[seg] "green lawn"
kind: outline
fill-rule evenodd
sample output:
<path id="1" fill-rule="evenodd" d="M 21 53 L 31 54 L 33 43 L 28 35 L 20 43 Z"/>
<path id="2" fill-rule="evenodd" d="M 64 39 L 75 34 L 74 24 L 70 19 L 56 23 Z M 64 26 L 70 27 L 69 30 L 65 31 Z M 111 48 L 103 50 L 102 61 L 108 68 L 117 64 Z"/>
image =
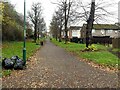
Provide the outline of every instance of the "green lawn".
<path id="1" fill-rule="evenodd" d="M 15 55 L 20 56 L 18 57 L 22 58 L 23 50 L 23 42 L 3 42 L 2 47 L 2 57 L 5 58 L 9 58 Z M 30 41 L 26 42 L 26 48 L 27 58 L 31 56 L 40 46 L 41 45 L 36 45 L 36 44 Z"/>
<path id="2" fill-rule="evenodd" d="M 120 48 L 116 48 L 111 50 L 114 52 L 120 52 Z"/>
<path id="3" fill-rule="evenodd" d="M 52 42 L 57 45 L 61 47 L 66 49 L 67 51 L 72 52 L 73 52 L 78 55 L 82 58 L 89 60 L 95 63 L 100 64 L 105 66 L 117 68 L 118 66 L 118 57 L 114 55 L 107 50 L 109 48 L 102 45 L 98 44 L 94 44 L 95 48 L 96 46 L 99 51 L 83 52 L 81 50 L 85 49 L 85 44 L 81 44 L 73 43 L 64 44 L 64 42 L 59 42 L 54 39 L 52 39 Z"/>
<path id="4" fill-rule="evenodd" d="M 3 42 L 2 45 L 2 58 L 11 58 L 11 57 L 16 55 L 20 57 L 21 58 L 22 58 L 23 52 L 23 42 Z M 40 48 L 40 45 L 36 45 L 36 43 L 34 43 L 30 40 L 31 41 L 27 41 L 26 44 L 26 51 L 27 55 L 26 53 L 27 59 L 36 52 L 36 50 Z M 11 70 L 3 70 L 1 74 L 0 72 L 0 77 L 3 76 L 7 76 L 11 74 Z"/>

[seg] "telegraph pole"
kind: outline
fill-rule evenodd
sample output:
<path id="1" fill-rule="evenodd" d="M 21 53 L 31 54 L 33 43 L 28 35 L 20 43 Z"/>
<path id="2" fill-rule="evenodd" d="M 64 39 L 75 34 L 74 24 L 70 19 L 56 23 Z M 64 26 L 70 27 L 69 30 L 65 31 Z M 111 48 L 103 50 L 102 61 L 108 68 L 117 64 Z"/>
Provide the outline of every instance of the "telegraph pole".
<path id="1" fill-rule="evenodd" d="M 26 66 L 26 0 L 24 0 L 24 32 L 23 33 L 24 37 L 23 50 L 23 59 L 25 63 Z"/>
<path id="2" fill-rule="evenodd" d="M 93 24 L 94 20 L 95 6 L 95 0 L 92 0 L 91 7 L 90 15 L 87 21 L 86 32 L 86 45 L 87 49 L 88 47 L 91 43 L 92 33 Z"/>

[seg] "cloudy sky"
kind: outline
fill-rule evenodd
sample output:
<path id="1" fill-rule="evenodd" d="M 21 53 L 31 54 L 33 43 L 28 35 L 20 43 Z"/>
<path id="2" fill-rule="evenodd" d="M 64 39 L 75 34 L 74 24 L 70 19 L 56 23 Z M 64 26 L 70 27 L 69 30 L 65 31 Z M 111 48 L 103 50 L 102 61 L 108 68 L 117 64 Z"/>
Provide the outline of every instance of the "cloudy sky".
<path id="1" fill-rule="evenodd" d="M 58 0 L 26 0 L 26 9 L 27 11 L 30 10 L 31 6 L 33 2 L 41 2 L 42 3 L 43 11 L 43 15 L 45 19 L 47 26 L 48 27 L 51 19 L 56 7 L 56 6 L 57 5 L 50 3 L 54 1 L 55 2 Z M 10 0 L 11 3 L 14 4 L 17 11 L 18 12 L 23 14 L 24 12 L 24 0 Z"/>
<path id="2" fill-rule="evenodd" d="M 51 2 L 56 2 L 59 0 L 26 0 L 26 7 L 27 11 L 30 10 L 31 6 L 33 2 L 41 2 L 42 3 L 43 11 L 44 9 L 43 14 L 43 15 L 47 24 L 47 28 L 48 27 L 53 14 L 57 6 L 56 4 L 52 4 Z M 17 11 L 18 12 L 23 14 L 24 12 L 24 0 L 8 0 L 13 4 L 14 4 Z M 107 9 L 113 11 L 116 15 L 117 17 L 118 15 L 117 16 L 118 12 L 118 5 L 117 4 L 115 5 L 108 8 L 110 9 Z M 112 3 L 118 3 L 120 0 L 102 0 L 104 1 Z M 113 18 L 118 18 L 114 16 L 112 17 L 111 18 L 111 22 L 109 23 L 113 23 L 117 22 L 117 20 Z M 85 2 L 91 2 L 91 0 L 82 0 Z"/>

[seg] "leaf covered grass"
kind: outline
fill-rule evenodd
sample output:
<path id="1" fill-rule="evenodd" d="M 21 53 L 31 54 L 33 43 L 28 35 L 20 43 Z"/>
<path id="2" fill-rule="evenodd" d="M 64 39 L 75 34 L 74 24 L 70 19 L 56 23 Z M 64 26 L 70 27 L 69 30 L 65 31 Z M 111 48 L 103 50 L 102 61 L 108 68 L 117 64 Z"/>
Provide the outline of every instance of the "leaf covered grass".
<path id="1" fill-rule="evenodd" d="M 20 57 L 22 60 L 23 50 L 23 42 L 3 42 L 2 47 L 2 58 L 11 58 L 12 56 L 16 56 L 16 55 Z M 26 44 L 26 53 L 27 59 L 32 55 L 34 54 L 36 50 L 40 48 L 40 45 L 36 45 L 36 43 L 34 43 L 30 40 L 31 41 L 27 41 Z M 0 71 L 1 72 L 3 73 L 0 73 L 0 77 L 5 76 L 9 76 L 11 74 L 11 70 L 4 70 Z"/>
<path id="2" fill-rule="evenodd" d="M 81 51 L 85 49 L 85 44 L 71 43 L 71 42 L 67 44 L 66 44 L 63 42 L 59 42 L 54 39 L 52 39 L 52 42 L 58 46 L 59 46 L 65 49 L 70 52 L 72 52 L 76 54 L 81 58 L 86 59 L 98 64 L 114 68 L 118 68 L 118 60 L 119 60 L 117 56 L 114 55 L 108 51 L 108 47 L 106 47 L 102 45 L 98 44 L 94 44 L 95 47 L 97 47 L 98 51 L 89 51 L 83 52 Z"/>
<path id="3" fill-rule="evenodd" d="M 22 58 L 23 52 L 23 42 L 3 42 L 2 47 L 2 57 L 5 58 L 9 58 L 16 55 L 20 57 L 21 58 Z M 35 45 L 37 44 L 30 41 L 28 42 L 26 42 L 26 53 L 28 55 L 26 55 L 28 59 L 40 46 L 41 45 Z"/>

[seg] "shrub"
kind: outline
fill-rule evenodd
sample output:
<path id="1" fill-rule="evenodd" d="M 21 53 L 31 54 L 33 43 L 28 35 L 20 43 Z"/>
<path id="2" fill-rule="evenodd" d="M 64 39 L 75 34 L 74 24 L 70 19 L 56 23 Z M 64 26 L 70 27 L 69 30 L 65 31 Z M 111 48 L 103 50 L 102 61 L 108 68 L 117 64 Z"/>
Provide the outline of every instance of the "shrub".
<path id="1" fill-rule="evenodd" d="M 23 31 L 23 25 L 22 27 L 23 23 L 22 24 L 23 20 L 22 19 L 18 19 L 20 15 L 17 13 L 13 6 L 13 4 L 12 6 L 9 2 L 7 3 L 3 3 L 4 6 L 2 14 L 3 14 L 2 23 L 2 37 L 3 41 L 13 41 L 17 40 L 15 41 L 22 40 L 23 40 L 23 33 L 22 35 Z"/>
<path id="2" fill-rule="evenodd" d="M 83 50 L 81 51 L 98 51 L 97 47 L 96 46 L 92 44 L 92 45 L 87 48 L 86 48 Z"/>
<path id="3" fill-rule="evenodd" d="M 9 76 L 11 74 L 11 70 L 3 70 L 2 72 L 2 76 Z"/>

